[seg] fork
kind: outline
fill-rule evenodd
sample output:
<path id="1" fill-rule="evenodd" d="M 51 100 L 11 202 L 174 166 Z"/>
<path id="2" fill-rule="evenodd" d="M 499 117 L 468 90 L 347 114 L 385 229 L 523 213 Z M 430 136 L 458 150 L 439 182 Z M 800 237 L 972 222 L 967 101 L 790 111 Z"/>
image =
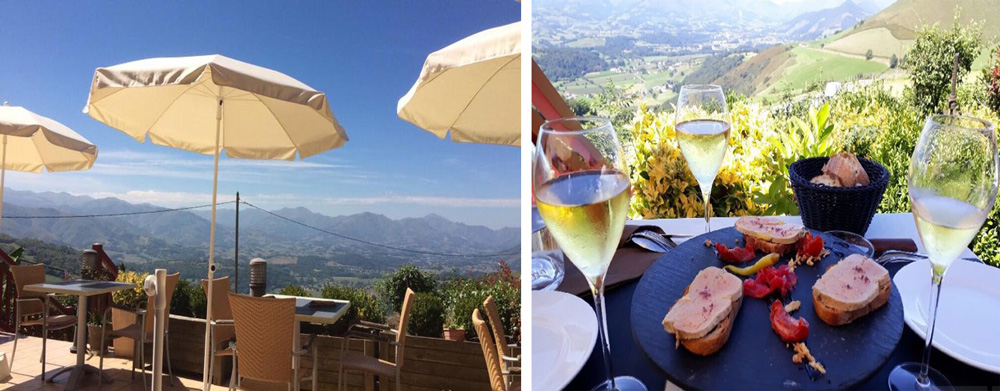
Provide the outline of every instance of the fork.
<path id="1" fill-rule="evenodd" d="M 885 265 L 897 263 L 910 262 L 921 259 L 928 259 L 927 255 L 918 253 L 895 250 L 890 250 L 883 253 L 883 254 L 875 261 L 884 266 Z M 976 257 L 963 257 L 962 260 L 984 264 L 986 263 Z"/>

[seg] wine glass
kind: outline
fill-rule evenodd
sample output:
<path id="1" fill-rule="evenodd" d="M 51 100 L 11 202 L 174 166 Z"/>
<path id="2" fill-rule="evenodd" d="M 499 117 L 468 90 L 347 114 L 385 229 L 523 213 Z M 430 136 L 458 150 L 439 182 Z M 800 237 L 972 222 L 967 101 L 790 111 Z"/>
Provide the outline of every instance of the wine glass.
<path id="1" fill-rule="evenodd" d="M 730 119 L 725 95 L 719 85 L 694 84 L 683 86 L 680 91 L 675 114 L 675 126 L 679 147 L 692 173 L 698 182 L 701 190 L 705 207 L 706 233 L 710 231 L 711 204 L 710 199 L 712 186 L 720 168 L 727 149 L 730 130 Z"/>
<path id="2" fill-rule="evenodd" d="M 980 229 L 993 206 L 997 195 L 998 177 L 998 157 L 993 125 L 987 121 L 965 116 L 933 115 L 927 119 L 912 157 L 908 177 L 909 197 L 917 228 L 932 267 L 931 292 L 924 350 L 921 363 L 903 363 L 892 370 L 888 381 L 890 389 L 895 391 L 910 390 L 951 389 L 951 383 L 939 372 L 929 366 L 929 361 L 942 281 L 949 267 L 960 255 Z"/>
<path id="3" fill-rule="evenodd" d="M 594 390 L 646 391 L 646 387 L 634 377 L 613 377 L 604 300 L 604 278 L 622 234 L 629 206 L 631 187 L 620 144 L 609 120 L 601 118 L 577 117 L 546 122 L 541 127 L 536 144 L 533 179 L 533 187 L 537 208 L 549 231 L 567 257 L 585 276 L 593 294 L 602 351 L 608 380 L 597 386 Z"/>

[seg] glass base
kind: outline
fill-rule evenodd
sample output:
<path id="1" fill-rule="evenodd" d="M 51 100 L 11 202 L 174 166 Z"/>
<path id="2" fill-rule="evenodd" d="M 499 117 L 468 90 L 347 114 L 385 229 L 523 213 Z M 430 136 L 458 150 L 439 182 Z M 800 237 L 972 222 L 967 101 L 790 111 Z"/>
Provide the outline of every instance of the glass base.
<path id="1" fill-rule="evenodd" d="M 557 250 L 535 252 L 532 254 L 532 268 L 531 272 L 532 280 L 532 290 L 536 290 L 551 291 L 556 289 L 561 283 L 564 277 L 565 271 L 564 261 L 561 252 Z"/>
<path id="2" fill-rule="evenodd" d="M 942 374 L 933 368 L 928 368 L 928 382 L 925 384 L 920 384 L 917 379 L 923 365 L 915 362 L 908 362 L 896 366 L 891 372 L 888 378 L 888 386 L 891 391 L 924 391 L 933 390 L 952 391 L 954 389 L 950 381 Z"/>
<path id="3" fill-rule="evenodd" d="M 612 390 L 610 381 L 606 381 L 596 387 L 591 391 L 649 391 L 642 382 L 635 378 L 630 376 L 620 376 L 615 378 L 615 389 Z"/>

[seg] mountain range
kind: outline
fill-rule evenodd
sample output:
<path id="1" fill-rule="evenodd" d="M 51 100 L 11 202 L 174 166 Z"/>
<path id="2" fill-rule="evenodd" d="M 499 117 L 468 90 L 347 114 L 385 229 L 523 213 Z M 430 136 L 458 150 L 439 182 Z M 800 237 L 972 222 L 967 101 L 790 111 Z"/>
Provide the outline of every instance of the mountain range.
<path id="1" fill-rule="evenodd" d="M 850 0 L 847 0 L 838 6 L 831 8 L 804 13 L 782 24 L 780 30 L 786 37 L 796 40 L 810 40 L 830 35 L 849 28 L 868 17 L 873 12 Z"/>
<path id="2" fill-rule="evenodd" d="M 393 265 L 410 262 L 447 269 L 481 270 L 495 264 L 498 259 L 516 259 L 518 256 L 474 257 L 434 255 L 428 253 L 465 254 L 490 254 L 518 252 L 520 237 L 518 228 L 493 229 L 453 222 L 434 214 L 418 218 L 391 219 L 381 214 L 365 213 L 342 216 L 330 216 L 313 212 L 304 207 L 264 211 L 241 205 L 240 216 L 240 263 L 258 257 L 294 264 L 307 260 L 318 265 L 349 265 L 356 274 L 382 270 Z M 149 204 L 134 204 L 115 198 L 95 198 L 64 193 L 22 191 L 5 189 L 2 228 L 3 234 L 82 249 L 99 242 L 116 262 L 125 262 L 146 269 L 166 263 L 202 265 L 207 257 L 210 226 L 208 209 L 162 212 L 165 208 Z M 235 210 L 231 204 L 217 210 L 216 260 L 232 262 L 235 242 Z M 28 216 L 60 216 L 155 212 L 116 217 L 18 218 Z M 275 215 L 303 223 L 319 230 L 287 221 Z M 400 251 L 379 246 L 385 245 L 414 251 Z"/>

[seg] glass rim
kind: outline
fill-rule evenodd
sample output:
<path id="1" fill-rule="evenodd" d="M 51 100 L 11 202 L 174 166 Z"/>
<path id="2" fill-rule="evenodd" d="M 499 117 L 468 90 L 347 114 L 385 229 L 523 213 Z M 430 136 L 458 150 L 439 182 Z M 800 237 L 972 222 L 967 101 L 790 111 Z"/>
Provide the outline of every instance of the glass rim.
<path id="1" fill-rule="evenodd" d="M 681 90 L 685 89 L 699 91 L 722 90 L 722 86 L 714 84 L 687 84 L 681 86 Z"/>
<path id="2" fill-rule="evenodd" d="M 576 116 L 572 117 L 567 117 L 546 121 L 540 126 L 539 130 L 538 139 L 540 140 L 543 133 L 552 133 L 569 135 L 590 133 L 598 131 L 607 131 L 603 128 L 612 128 L 611 120 L 607 118 L 594 116 Z M 593 122 L 599 125 L 591 128 L 575 130 L 561 130 L 553 129 L 550 125 L 557 123 L 569 123 L 572 122 Z"/>
<path id="3" fill-rule="evenodd" d="M 967 115 L 935 114 L 933 114 L 928 116 L 927 120 L 949 127 L 973 131 L 981 131 L 994 129 L 994 125 L 990 121 Z M 946 119 L 966 121 L 969 123 L 977 123 L 983 125 L 980 127 L 971 127 L 953 123 L 947 123 L 941 119 Z"/>

